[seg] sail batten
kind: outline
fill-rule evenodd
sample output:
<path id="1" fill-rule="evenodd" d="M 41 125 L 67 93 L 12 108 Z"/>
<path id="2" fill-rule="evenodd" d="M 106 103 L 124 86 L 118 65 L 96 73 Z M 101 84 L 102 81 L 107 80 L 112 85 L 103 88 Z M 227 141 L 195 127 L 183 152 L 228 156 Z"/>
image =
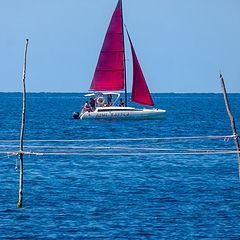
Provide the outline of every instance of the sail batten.
<path id="1" fill-rule="evenodd" d="M 97 64 L 93 79 L 89 90 L 102 91 L 109 91 L 120 90 L 124 89 L 124 49 L 122 35 L 123 30 L 122 25 L 122 15 L 121 4 L 120 0 L 119 0 L 111 19 L 103 44 Z"/>

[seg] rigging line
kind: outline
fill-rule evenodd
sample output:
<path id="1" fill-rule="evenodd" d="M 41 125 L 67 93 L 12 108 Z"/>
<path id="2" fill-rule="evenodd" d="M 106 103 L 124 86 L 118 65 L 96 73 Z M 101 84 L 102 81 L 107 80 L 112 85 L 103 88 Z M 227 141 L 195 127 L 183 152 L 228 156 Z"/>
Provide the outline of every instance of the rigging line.
<path id="1" fill-rule="evenodd" d="M 132 153 L 126 152 L 122 153 L 91 153 L 91 156 L 136 156 L 140 155 L 145 156 L 150 155 L 154 156 L 169 155 L 209 155 L 230 154 L 235 154 L 238 152 L 236 151 L 219 151 L 211 152 L 205 151 L 207 152 L 186 152 L 182 153 L 180 152 L 160 153 L 142 153 L 136 152 L 138 153 Z M 89 153 L 84 153 L 74 152 L 70 153 L 62 152 L 26 152 L 22 151 L 21 153 L 23 154 L 40 156 L 47 155 L 53 155 L 71 156 L 89 156 Z M 12 152 L 12 156 L 13 155 L 17 155 L 16 152 Z M 8 152 L 8 154 L 11 154 L 11 153 Z"/>
<path id="2" fill-rule="evenodd" d="M 103 150 L 114 149 L 136 149 L 134 148 L 132 147 L 136 147 L 154 145 L 160 145 L 165 143 L 153 143 L 149 144 L 144 144 L 134 145 L 110 146 L 105 147 L 91 146 L 35 146 L 29 145 L 31 146 L 26 146 L 23 148 L 33 148 L 42 149 L 40 148 L 49 149 L 80 149 L 87 150 L 85 149 L 92 150 L 98 150 L 105 149 Z M 6 145 L 0 145 L 0 147 L 9 148 L 18 148 L 18 146 Z M 200 141 L 195 139 L 196 140 L 173 141 L 175 142 L 164 142 L 167 143 L 186 142 L 191 141 Z M 233 148 L 217 148 L 223 150 L 231 149 Z M 216 150 L 216 148 L 212 149 L 204 149 L 207 150 Z M 145 148 L 151 150 L 152 149 L 157 149 L 155 148 Z M 189 150 L 187 149 L 181 149 L 182 150 Z M 141 149 L 141 148 L 138 149 L 142 150 Z M 177 149 L 177 150 L 181 150 L 179 149 Z M 159 150 L 161 150 L 160 148 Z"/>
<path id="3" fill-rule="evenodd" d="M 177 152 L 169 153 L 92 153 L 91 156 L 138 156 L 157 155 L 161 156 L 168 155 L 210 155 L 229 154 L 236 154 L 237 151 L 219 151 L 217 152 L 195 152 L 181 153 Z M 37 153 L 31 152 L 33 153 L 27 153 L 25 154 L 34 155 L 51 155 L 74 156 L 89 156 L 89 153 L 57 153 L 59 152 L 51 153 Z"/>
<path id="4" fill-rule="evenodd" d="M 8 155 L 6 156 L 0 157 L 0 159 L 12 157 L 12 155 Z"/>
<path id="5" fill-rule="evenodd" d="M 166 151 L 172 151 L 176 150 L 187 151 L 212 151 L 216 150 L 215 148 L 213 149 L 182 149 L 162 148 L 140 148 L 137 146 L 148 145 L 150 144 L 143 144 L 141 145 L 132 145 L 122 146 L 102 147 L 76 146 L 25 146 L 25 148 L 33 148 L 42 149 L 40 148 L 49 149 L 47 148 L 54 149 L 62 149 L 61 151 L 83 150 L 93 151 L 98 150 L 110 150 L 121 149 L 137 150 L 141 150 Z M 217 149 L 223 150 L 231 149 L 232 151 L 232 148 L 219 148 Z M 3 146 L 5 147 L 9 147 L 10 148 L 14 146 Z M 65 150 L 68 149 L 70 150 Z M 1 144 L 0 146 L 1 148 Z"/>
<path id="6" fill-rule="evenodd" d="M 0 145 L 0 147 L 7 148 L 19 148 L 19 146 L 15 145 Z"/>
<path id="7" fill-rule="evenodd" d="M 8 154 L 10 156 L 18 156 L 20 153 L 30 155 L 44 155 L 40 152 L 25 151 L 11 151 L 13 152 L 9 151 L 0 151 L 0 154 Z"/>
<path id="8" fill-rule="evenodd" d="M 114 139 L 87 139 L 69 140 L 24 140 L 24 142 L 86 142 L 103 141 L 131 141 L 150 140 L 171 140 L 178 139 L 203 139 L 207 138 L 208 139 L 227 138 L 231 138 L 236 137 L 233 135 L 228 135 L 224 136 L 203 136 L 185 137 L 175 137 L 157 138 L 132 138 Z M 0 142 L 19 142 L 19 140 L 0 140 Z"/>
<path id="9" fill-rule="evenodd" d="M 28 146 L 24 146 L 24 148 L 54 148 L 59 149 L 57 148 L 68 149 L 83 149 L 87 148 L 92 149 L 100 149 L 117 148 L 122 148 L 121 146 L 109 147 L 99 147 L 95 146 L 97 147 L 91 146 L 35 146 L 32 145 Z M 1 146 L 0 144 L 0 147 L 11 148 L 18 148 L 18 146 L 13 146 L 3 145 Z"/>
<path id="10" fill-rule="evenodd" d="M 164 142 L 152 143 L 136 144 L 138 145 L 134 144 L 134 145 L 132 144 L 127 146 L 134 146 L 132 147 L 140 146 L 153 145 L 159 145 L 164 144 L 177 143 L 188 142 L 199 141 L 212 140 L 217 139 L 221 139 L 219 138 L 196 138 L 198 139 L 193 139 L 178 141 Z M 47 147 L 51 148 L 55 146 L 43 146 L 40 145 L 39 147 Z M 66 146 L 56 146 L 57 147 L 63 147 L 63 148 Z M 77 148 L 79 146 L 72 146 Z M 30 146 L 25 146 L 28 147 Z M 223 138 L 222 136 L 221 138 Z M 17 145 L 16 147 L 18 147 Z M 68 147 L 67 145 L 66 147 Z"/>
<path id="11" fill-rule="evenodd" d="M 226 148 L 210 149 L 182 149 L 158 148 L 130 148 L 121 147 L 117 148 L 110 148 L 104 149 L 106 148 L 96 149 L 87 149 L 89 148 L 81 149 L 70 149 L 72 150 L 62 149 L 50 151 L 44 151 L 39 150 L 38 152 L 44 153 L 59 152 L 90 152 L 97 151 L 99 152 L 103 150 L 110 152 L 115 151 L 138 151 L 136 150 L 145 151 L 189 151 L 194 152 L 192 151 L 199 152 L 212 152 L 230 150 L 234 150 L 233 148 L 229 148 L 225 149 Z"/>
<path id="12" fill-rule="evenodd" d="M 182 155 L 214 155 L 231 154 L 235 154 L 238 152 L 236 151 L 223 151 L 209 152 L 205 151 L 207 152 L 182 152 L 184 153 L 179 152 L 157 153 L 158 152 L 152 153 L 138 153 L 140 152 L 134 153 L 130 152 L 112 153 L 91 153 L 91 156 L 157 156 Z M 84 153 L 74 152 L 70 153 L 62 152 L 61 153 L 57 152 L 48 153 L 32 152 L 22 152 L 23 154 L 39 156 L 45 156 L 43 155 L 54 156 L 89 156 L 89 153 Z M 12 154 L 15 155 L 17 154 L 13 152 Z"/>
<path id="13" fill-rule="evenodd" d="M 14 155 L 18 155 L 19 154 L 15 151 L 0 151 L 0 154 L 6 154 L 10 156 Z"/>
<path id="14" fill-rule="evenodd" d="M 139 146 L 154 145 L 160 145 L 165 144 L 180 143 L 191 142 L 198 141 L 213 140 L 215 139 L 191 139 L 189 140 L 175 141 L 167 142 L 153 143 L 149 143 L 134 145 L 127 145 L 130 146 Z"/>

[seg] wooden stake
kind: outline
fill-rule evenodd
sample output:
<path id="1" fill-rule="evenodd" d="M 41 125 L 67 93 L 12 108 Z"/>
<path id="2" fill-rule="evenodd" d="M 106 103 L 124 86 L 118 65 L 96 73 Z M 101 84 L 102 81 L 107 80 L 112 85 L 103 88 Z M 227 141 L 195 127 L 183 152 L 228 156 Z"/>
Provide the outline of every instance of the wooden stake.
<path id="1" fill-rule="evenodd" d="M 223 78 L 221 74 L 221 71 L 220 73 L 220 79 L 223 90 L 224 97 L 226 108 L 231 122 L 232 132 L 233 130 L 234 139 L 236 146 L 238 155 L 238 159 L 239 175 L 239 179 L 240 177 L 240 154 L 238 138 L 239 136 L 237 135 L 236 126 L 235 128 L 235 123 L 232 113 L 231 113 L 228 101 L 228 99 L 225 86 Z"/>
<path id="2" fill-rule="evenodd" d="M 28 39 L 26 39 L 25 51 L 24 58 L 23 76 L 23 103 L 22 120 L 21 130 L 20 141 L 20 154 L 19 152 L 20 158 L 20 176 L 19 193 L 19 201 L 17 205 L 17 207 L 22 207 L 23 197 L 23 152 L 22 154 L 23 148 L 23 137 L 24 129 L 25 117 L 26 99 L 25 81 L 26 69 L 26 57 L 27 53 Z"/>

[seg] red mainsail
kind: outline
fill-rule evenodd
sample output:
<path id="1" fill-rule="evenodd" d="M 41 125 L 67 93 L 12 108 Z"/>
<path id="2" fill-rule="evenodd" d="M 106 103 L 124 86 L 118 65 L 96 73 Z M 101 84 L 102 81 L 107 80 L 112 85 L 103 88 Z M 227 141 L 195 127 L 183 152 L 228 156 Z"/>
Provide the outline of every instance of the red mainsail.
<path id="1" fill-rule="evenodd" d="M 129 40 L 131 47 L 133 63 L 133 81 L 132 88 L 131 101 L 141 104 L 150 106 L 154 106 L 154 104 L 150 93 L 143 74 L 139 63 L 131 40 L 129 35 L 128 32 L 127 32 Z"/>
<path id="2" fill-rule="evenodd" d="M 124 58 L 123 36 L 122 17 L 122 13 L 121 4 L 120 0 L 119 0 L 109 25 L 104 41 L 100 54 L 97 65 L 91 85 L 89 90 L 101 91 L 105 91 L 120 90 L 124 89 L 124 64 L 123 66 Z"/>

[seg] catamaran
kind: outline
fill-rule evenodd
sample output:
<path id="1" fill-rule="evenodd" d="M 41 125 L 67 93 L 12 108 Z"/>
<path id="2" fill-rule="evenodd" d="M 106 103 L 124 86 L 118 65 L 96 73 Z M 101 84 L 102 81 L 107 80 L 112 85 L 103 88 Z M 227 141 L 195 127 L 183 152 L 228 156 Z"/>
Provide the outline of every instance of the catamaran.
<path id="1" fill-rule="evenodd" d="M 91 83 L 90 90 L 95 92 L 84 96 L 94 99 L 95 106 L 89 106 L 85 104 L 81 113 L 75 112 L 73 113 L 73 117 L 82 119 L 109 120 L 139 119 L 143 120 L 154 119 L 166 119 L 166 110 L 163 110 L 155 108 L 145 108 L 141 109 L 127 106 L 127 95 L 126 72 L 125 55 L 124 34 L 123 23 L 122 4 L 122 0 L 118 0 L 117 5 L 111 19 L 104 41 L 97 64 L 93 79 Z M 130 43 L 132 55 L 133 67 L 133 81 L 132 86 L 131 101 L 140 104 L 154 107 L 154 104 L 139 63 L 128 31 L 126 32 Z M 120 97 L 120 94 L 112 91 L 120 91 L 124 89 L 125 96 L 124 101 L 124 106 L 121 98 L 121 104 L 118 105 L 118 101 Z"/>

